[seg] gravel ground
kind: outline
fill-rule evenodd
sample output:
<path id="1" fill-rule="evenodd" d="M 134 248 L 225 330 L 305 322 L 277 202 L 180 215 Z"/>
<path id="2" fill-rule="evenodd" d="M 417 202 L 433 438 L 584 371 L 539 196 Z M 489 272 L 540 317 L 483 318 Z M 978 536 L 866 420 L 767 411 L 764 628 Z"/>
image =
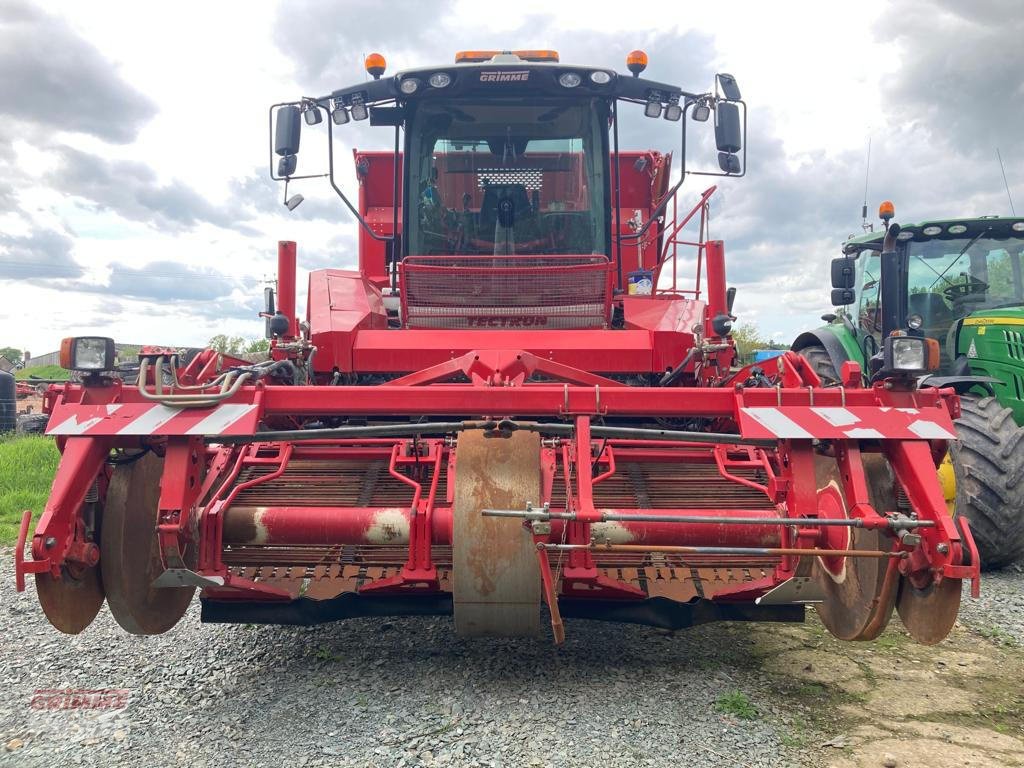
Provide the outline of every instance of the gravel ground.
<path id="1" fill-rule="evenodd" d="M 976 600 L 971 599 L 966 585 L 960 614 L 962 622 L 987 637 L 996 641 L 1024 646 L 1024 564 L 1018 563 L 1000 571 L 982 573 L 981 596 Z"/>
<path id="2" fill-rule="evenodd" d="M 558 651 L 544 641 L 463 641 L 455 637 L 449 618 L 362 619 L 314 628 L 199 625 L 198 601 L 174 631 L 154 638 L 136 638 L 121 632 L 105 609 L 86 633 L 70 639 L 51 629 L 39 610 L 32 585 L 21 596 L 14 593 L 11 549 L 0 549 L 0 682 L 6 695 L 0 701 L 0 763 L 21 766 L 83 765 L 410 766 L 734 766 L 749 767 L 829 765 L 830 757 L 818 739 L 783 746 L 795 715 L 773 676 L 751 660 L 755 648 L 776 632 L 740 625 L 711 625 L 672 636 L 647 628 L 571 620 L 566 645 Z M 964 601 L 963 623 L 1001 644 L 1024 644 L 1024 568 L 985 575 L 981 601 Z M 28 706 L 35 689 L 129 689 L 129 705 L 123 710 L 36 711 Z M 745 721 L 716 711 L 718 697 L 741 691 L 757 709 L 757 718 Z"/>
<path id="3" fill-rule="evenodd" d="M 0 706 L 0 763 L 22 766 L 82 765 L 413 766 L 786 766 L 814 764 L 779 743 L 790 710 L 778 704 L 770 680 L 747 662 L 749 627 L 714 625 L 670 637 L 648 628 L 569 621 L 567 644 L 558 651 L 544 641 L 462 641 L 455 637 L 450 619 L 363 619 L 315 628 L 200 625 L 197 601 L 177 628 L 160 637 L 136 638 L 122 633 L 105 609 L 85 633 L 70 639 L 51 629 L 39 610 L 32 585 L 20 596 L 14 592 L 11 549 L 0 550 L 0 679 L 5 693 Z M 34 691 L 41 688 L 130 689 L 130 703 L 124 710 L 37 711 L 28 706 Z M 738 690 L 758 708 L 757 720 L 739 720 L 715 710 L 717 697 Z"/>

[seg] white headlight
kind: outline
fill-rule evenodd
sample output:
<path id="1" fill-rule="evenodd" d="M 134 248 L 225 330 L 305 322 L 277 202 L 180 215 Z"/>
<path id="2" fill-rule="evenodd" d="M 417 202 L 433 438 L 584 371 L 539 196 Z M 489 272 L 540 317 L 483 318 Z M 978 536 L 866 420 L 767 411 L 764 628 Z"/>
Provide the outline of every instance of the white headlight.
<path id="1" fill-rule="evenodd" d="M 928 236 L 932 236 L 940 234 L 942 230 L 940 226 L 932 225 L 930 226 L 924 227 L 922 231 L 924 235 Z"/>
<path id="2" fill-rule="evenodd" d="M 951 225 L 948 229 L 949 234 L 961 234 L 967 232 L 967 226 L 960 224 Z"/>
<path id="3" fill-rule="evenodd" d="M 915 233 L 909 230 L 902 230 L 897 237 L 897 240 L 901 241 L 905 241 L 909 240 L 913 238 Z"/>
<path id="4" fill-rule="evenodd" d="M 414 78 L 408 78 L 401 81 L 400 86 L 401 92 L 407 94 L 413 94 L 419 89 L 419 81 Z"/>
<path id="5" fill-rule="evenodd" d="M 565 72 L 559 78 L 559 82 L 563 87 L 570 88 L 576 87 L 581 84 L 581 79 L 580 75 L 574 72 Z"/>
<path id="6" fill-rule="evenodd" d="M 1024 222 L 1015 222 L 1012 226 L 1012 231 L 1020 232 L 1024 231 Z"/>
<path id="7" fill-rule="evenodd" d="M 895 370 L 924 370 L 926 366 L 926 355 L 924 339 L 904 337 L 892 339 L 892 365 Z"/>
<path id="8" fill-rule="evenodd" d="M 430 85 L 435 88 L 443 88 L 447 86 L 451 83 L 451 78 L 447 73 L 439 72 L 431 75 L 428 81 Z"/>
<path id="9" fill-rule="evenodd" d="M 62 340 L 60 354 L 60 365 L 68 370 L 90 371 L 95 372 L 111 370 L 114 366 L 115 348 L 113 339 L 102 337 L 70 337 Z"/>
<path id="10" fill-rule="evenodd" d="M 919 330 L 923 325 L 923 317 L 919 314 L 912 314 L 908 316 L 907 321 L 907 327 L 913 330 Z"/>
<path id="11" fill-rule="evenodd" d="M 590 74 L 591 81 L 599 85 L 603 85 L 609 83 L 611 79 L 610 73 L 603 71 L 595 71 Z"/>

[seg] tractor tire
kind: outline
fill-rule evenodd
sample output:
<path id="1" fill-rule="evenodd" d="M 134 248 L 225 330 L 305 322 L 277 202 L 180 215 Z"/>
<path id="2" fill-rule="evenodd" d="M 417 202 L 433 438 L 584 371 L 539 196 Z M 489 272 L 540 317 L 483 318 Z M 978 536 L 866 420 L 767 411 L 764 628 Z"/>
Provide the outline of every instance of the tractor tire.
<path id="1" fill-rule="evenodd" d="M 49 418 L 48 414 L 25 414 L 17 417 L 16 432 L 19 434 L 44 434 Z"/>
<path id="2" fill-rule="evenodd" d="M 1015 423 L 1011 411 L 1003 406 L 993 397 L 968 396 L 961 397 L 961 416 L 956 422 L 958 440 L 951 444 L 950 451 L 956 484 L 954 509 L 956 515 L 967 518 L 979 551 L 982 566 L 987 569 L 994 569 L 1009 565 L 1024 555 L 1024 428 Z"/>
<path id="3" fill-rule="evenodd" d="M 799 350 L 799 354 L 809 362 L 812 368 L 818 375 L 821 379 L 824 386 L 838 384 L 840 380 L 840 375 L 826 349 L 822 346 L 809 346 Z"/>

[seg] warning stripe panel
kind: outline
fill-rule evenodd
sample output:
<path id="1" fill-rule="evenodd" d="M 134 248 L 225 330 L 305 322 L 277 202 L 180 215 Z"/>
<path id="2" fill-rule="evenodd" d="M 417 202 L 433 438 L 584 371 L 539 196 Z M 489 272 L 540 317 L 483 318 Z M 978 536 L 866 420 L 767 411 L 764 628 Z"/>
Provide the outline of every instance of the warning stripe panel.
<path id="1" fill-rule="evenodd" d="M 174 408 L 154 403 L 97 404 L 56 404 L 45 433 L 52 435 L 80 436 L 147 435 L 238 435 L 255 434 L 260 414 L 255 404 L 241 403 L 230 403 L 204 408 Z"/>
<path id="2" fill-rule="evenodd" d="M 947 412 L 940 408 L 917 409 L 911 408 L 846 407 L 785 406 L 781 407 L 743 407 L 739 409 L 739 427 L 744 438 L 779 439 L 869 439 L 910 440 L 933 439 L 956 440 L 954 426 Z"/>

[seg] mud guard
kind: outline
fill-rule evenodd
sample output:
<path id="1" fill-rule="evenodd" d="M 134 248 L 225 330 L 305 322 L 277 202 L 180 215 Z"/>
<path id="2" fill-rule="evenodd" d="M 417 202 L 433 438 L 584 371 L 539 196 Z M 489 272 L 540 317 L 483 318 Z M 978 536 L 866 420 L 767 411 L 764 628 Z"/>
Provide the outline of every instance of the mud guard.
<path id="1" fill-rule="evenodd" d="M 841 370 L 842 364 L 850 359 L 842 343 L 827 327 L 804 332 L 800 334 L 791 346 L 791 350 L 797 352 L 807 347 L 820 345 L 825 349 L 837 372 Z"/>

